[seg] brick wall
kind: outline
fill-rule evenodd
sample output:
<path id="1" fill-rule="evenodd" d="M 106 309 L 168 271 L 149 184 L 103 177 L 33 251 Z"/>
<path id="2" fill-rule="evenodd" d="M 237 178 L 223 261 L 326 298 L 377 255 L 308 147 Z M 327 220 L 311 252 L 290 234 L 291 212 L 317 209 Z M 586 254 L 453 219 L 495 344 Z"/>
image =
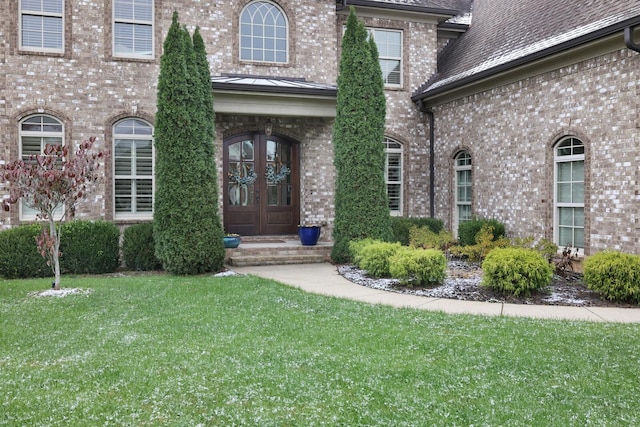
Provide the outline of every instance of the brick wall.
<path id="1" fill-rule="evenodd" d="M 481 217 L 493 217 L 505 222 L 510 233 L 515 236 L 553 237 L 553 146 L 562 136 L 575 135 L 585 143 L 585 225 L 587 253 L 608 249 L 640 253 L 639 222 L 640 198 L 638 194 L 640 153 L 640 111 L 638 107 L 640 55 L 624 49 L 609 54 L 470 96 L 435 108 L 436 159 L 436 215 L 451 227 L 453 206 L 453 156 L 462 148 L 469 150 L 473 159 L 473 213 Z"/>
<path id="2" fill-rule="evenodd" d="M 130 60 L 113 57 L 111 20 L 112 0 L 67 1 L 66 48 L 64 54 L 21 53 L 18 46 L 18 0 L 8 0 L 8 12 L 0 16 L 0 60 L 1 67 L 0 82 L 0 163 L 18 157 L 18 121 L 31 114 L 41 113 L 51 114 L 62 121 L 65 127 L 65 141 L 76 144 L 92 135 L 98 137 L 97 148 L 111 147 L 111 128 L 118 119 L 137 116 L 154 124 L 157 79 L 163 40 L 170 25 L 173 11 L 179 11 L 181 22 L 192 31 L 198 24 L 205 42 L 212 76 L 228 73 L 304 78 L 309 81 L 334 84 L 337 80 L 340 38 L 345 17 L 336 16 L 335 0 L 277 0 L 289 18 L 291 64 L 279 66 L 240 62 L 238 58 L 238 14 L 250 0 L 181 1 L 155 0 L 155 57 L 150 60 Z M 426 215 L 428 179 L 425 167 L 428 157 L 424 125 L 409 96 L 436 67 L 436 24 L 369 19 L 367 25 L 404 30 L 404 86 L 400 89 L 387 91 L 388 109 L 387 134 L 405 145 L 405 189 L 404 212 L 410 215 Z M 334 212 L 333 195 L 334 179 L 331 119 L 271 117 L 278 131 L 301 143 L 301 220 L 328 223 L 324 235 L 330 234 Z M 105 178 L 89 202 L 79 207 L 76 217 L 113 219 L 112 164 L 105 165 Z M 221 145 L 225 134 L 234 129 L 258 129 L 265 118 L 217 114 L 217 162 L 221 166 Z M 13 209 L 9 217 L 2 217 L 4 227 L 19 224 L 17 209 Z M 5 194 L 0 185 L 0 198 Z"/>

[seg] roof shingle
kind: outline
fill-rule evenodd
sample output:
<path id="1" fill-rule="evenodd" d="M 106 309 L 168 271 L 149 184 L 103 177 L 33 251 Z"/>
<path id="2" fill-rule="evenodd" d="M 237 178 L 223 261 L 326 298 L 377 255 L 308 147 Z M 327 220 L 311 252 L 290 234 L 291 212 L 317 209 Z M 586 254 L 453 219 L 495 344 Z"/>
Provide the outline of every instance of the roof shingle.
<path id="1" fill-rule="evenodd" d="M 474 75 L 509 63 L 583 36 L 636 17 L 640 17 L 640 2 L 635 0 L 475 0 L 473 6 L 473 16 L 469 30 L 445 49 L 439 59 L 438 74 L 420 88 L 416 95 L 425 94 Z"/>

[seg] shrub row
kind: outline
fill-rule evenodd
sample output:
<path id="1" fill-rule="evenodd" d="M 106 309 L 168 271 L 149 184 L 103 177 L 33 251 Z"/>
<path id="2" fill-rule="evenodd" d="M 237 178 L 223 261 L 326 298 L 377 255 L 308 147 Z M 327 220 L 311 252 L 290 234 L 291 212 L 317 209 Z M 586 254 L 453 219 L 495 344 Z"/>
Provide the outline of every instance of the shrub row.
<path id="1" fill-rule="evenodd" d="M 60 261 L 62 273 L 81 274 L 100 274 L 113 272 L 119 267 L 119 241 L 120 233 L 118 228 L 113 223 L 104 221 L 83 221 L 77 220 L 64 223 L 61 230 L 60 251 L 62 255 Z"/>
<path id="2" fill-rule="evenodd" d="M 460 246 L 475 245 L 477 242 L 477 235 L 482 229 L 482 228 L 487 226 L 493 228 L 493 239 L 497 240 L 505 236 L 505 228 L 504 224 L 494 219 L 486 219 L 474 218 L 474 219 L 460 223 L 458 230 L 458 241 Z"/>
<path id="3" fill-rule="evenodd" d="M 532 291 L 544 288 L 550 284 L 553 276 L 554 268 L 537 250 L 518 247 L 509 247 L 507 248 L 495 248 L 488 253 L 482 264 L 483 276 L 483 285 L 501 292 L 516 295 L 529 295 Z"/>
<path id="4" fill-rule="evenodd" d="M 399 242 L 405 246 L 409 245 L 410 239 L 410 229 L 413 227 L 426 227 L 438 235 L 443 228 L 443 223 L 440 219 L 430 218 L 398 217 L 391 217 L 391 223 L 394 241 Z"/>
<path id="5" fill-rule="evenodd" d="M 125 229 L 123 239 L 122 253 L 125 264 L 131 270 L 145 271 L 161 269 L 162 265 L 161 261 L 155 256 L 155 248 L 153 234 L 153 223 L 140 223 L 129 227 Z"/>
<path id="6" fill-rule="evenodd" d="M 640 256 L 611 251 L 603 251 L 595 254 L 587 258 L 584 265 L 584 280 L 587 287 L 595 291 L 603 297 L 610 300 L 640 303 Z"/>
<path id="7" fill-rule="evenodd" d="M 0 232 L 0 276 L 11 279 L 16 278 L 43 277 L 53 276 L 51 268 L 47 265 L 47 261 L 40 255 L 36 245 L 36 237 L 40 235 L 42 230 L 42 225 L 38 224 L 32 224 L 8 229 Z"/>
<path id="8" fill-rule="evenodd" d="M 350 244 L 351 257 L 358 266 L 374 277 L 393 277 L 399 279 L 403 283 L 409 286 L 418 285 L 431 285 L 442 282 L 446 275 L 446 259 L 442 251 L 435 249 L 424 249 L 402 246 L 399 242 L 391 243 L 367 239 L 360 241 L 355 241 Z"/>
<path id="9" fill-rule="evenodd" d="M 61 231 L 60 263 L 62 272 L 68 274 L 100 274 L 114 272 L 119 266 L 119 244 L 120 234 L 118 229 L 114 224 L 104 221 L 72 221 L 63 224 Z M 0 277 L 9 278 L 52 277 L 52 271 L 38 251 L 35 238 L 40 235 L 43 227 L 41 224 L 31 224 L 13 228 L 0 232 Z M 128 268 L 136 270 L 148 270 L 160 268 L 160 262 L 155 258 L 151 224 L 138 224 L 130 227 L 125 231 L 123 245 L 123 258 Z"/>

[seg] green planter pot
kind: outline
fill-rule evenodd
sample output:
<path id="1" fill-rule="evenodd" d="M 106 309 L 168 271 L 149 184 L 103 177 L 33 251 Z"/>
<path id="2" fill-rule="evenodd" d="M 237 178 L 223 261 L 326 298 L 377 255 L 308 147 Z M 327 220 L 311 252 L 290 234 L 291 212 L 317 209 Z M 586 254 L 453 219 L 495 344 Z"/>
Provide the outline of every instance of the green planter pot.
<path id="1" fill-rule="evenodd" d="M 241 241 L 241 237 L 239 236 L 224 236 L 223 239 L 224 247 L 227 248 L 237 248 L 239 245 Z"/>

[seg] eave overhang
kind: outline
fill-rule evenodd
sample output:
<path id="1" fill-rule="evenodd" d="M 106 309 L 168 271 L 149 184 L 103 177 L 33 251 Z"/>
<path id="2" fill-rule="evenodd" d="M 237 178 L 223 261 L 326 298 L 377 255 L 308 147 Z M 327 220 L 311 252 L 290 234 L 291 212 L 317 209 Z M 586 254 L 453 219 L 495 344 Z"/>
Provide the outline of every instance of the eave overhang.
<path id="1" fill-rule="evenodd" d="M 372 1 L 373 0 L 344 0 L 335 6 L 339 15 L 348 15 L 349 11 L 349 6 L 355 6 L 357 17 L 380 18 L 384 18 L 418 22 L 428 22 L 441 23 L 462 12 L 452 9 L 434 8 L 396 3 Z"/>
<path id="2" fill-rule="evenodd" d="M 478 71 L 463 75 L 454 76 L 431 85 L 425 89 L 417 92 L 412 97 L 413 102 L 419 104 L 423 109 L 438 105 L 502 85 L 511 83 L 526 78 L 609 53 L 625 47 L 623 35 L 626 28 L 640 26 L 640 15 L 585 34 L 504 62 L 499 62 L 494 66 L 477 67 Z"/>
<path id="3" fill-rule="evenodd" d="M 336 114 L 337 87 L 333 85 L 308 82 L 303 79 L 290 79 L 250 76 L 228 75 L 226 76 L 212 77 L 212 88 L 214 96 L 214 105 L 217 113 L 222 113 L 242 115 L 256 115 L 333 118 Z"/>

